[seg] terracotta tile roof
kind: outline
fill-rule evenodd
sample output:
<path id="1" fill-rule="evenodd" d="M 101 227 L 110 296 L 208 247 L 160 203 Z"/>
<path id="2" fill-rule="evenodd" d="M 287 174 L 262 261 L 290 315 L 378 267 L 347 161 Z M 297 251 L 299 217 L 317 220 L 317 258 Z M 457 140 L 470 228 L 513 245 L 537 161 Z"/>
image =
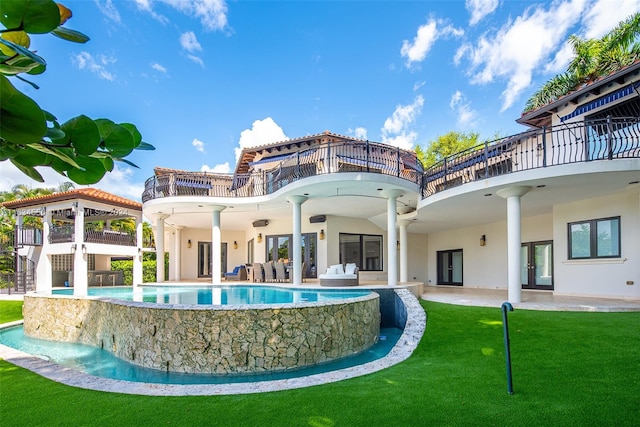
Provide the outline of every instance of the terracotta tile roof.
<path id="1" fill-rule="evenodd" d="M 115 206 L 141 211 L 143 207 L 141 203 L 112 194 L 96 188 L 82 188 L 69 191 L 11 201 L 2 203 L 2 206 L 8 209 L 16 209 L 40 205 L 55 202 L 78 199 L 100 202 Z"/>

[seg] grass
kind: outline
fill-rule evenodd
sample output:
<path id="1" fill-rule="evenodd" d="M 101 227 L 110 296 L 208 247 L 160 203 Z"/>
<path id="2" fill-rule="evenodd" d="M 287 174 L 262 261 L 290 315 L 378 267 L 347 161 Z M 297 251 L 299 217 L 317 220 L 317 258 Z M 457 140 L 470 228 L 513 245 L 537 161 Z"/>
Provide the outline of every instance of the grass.
<path id="1" fill-rule="evenodd" d="M 296 390 L 237 396 L 155 397 L 105 393 L 63 386 L 0 360 L 0 419 L 3 426 L 63 425 L 120 426 L 200 425 L 215 426 L 360 426 L 561 425 L 565 426 L 600 425 L 632 426 L 638 424 L 640 380 L 640 313 L 588 313 L 542 312 L 519 310 L 509 313 L 514 390 L 514 395 L 507 395 L 501 311 L 497 309 L 459 306 L 421 302 L 428 314 L 427 330 L 418 348 L 407 361 L 377 373 L 336 383 Z M 5 315 L 5 302 L 0 301 L 0 312 Z"/>
<path id="2" fill-rule="evenodd" d="M 13 301 L 9 300 L 7 301 L 0 301 L 0 324 L 22 319 L 22 309 L 23 301 Z"/>

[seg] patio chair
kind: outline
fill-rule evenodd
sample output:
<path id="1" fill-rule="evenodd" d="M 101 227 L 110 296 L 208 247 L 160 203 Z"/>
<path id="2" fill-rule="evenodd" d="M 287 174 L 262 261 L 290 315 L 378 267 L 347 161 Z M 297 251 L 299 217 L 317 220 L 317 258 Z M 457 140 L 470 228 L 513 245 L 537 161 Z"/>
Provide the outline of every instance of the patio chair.
<path id="1" fill-rule="evenodd" d="M 263 264 L 265 282 L 271 282 L 275 281 L 273 266 L 272 262 L 268 262 Z"/>
<path id="2" fill-rule="evenodd" d="M 254 263 L 252 264 L 253 268 L 253 281 L 257 283 L 259 282 L 263 282 L 264 280 L 263 266 L 259 263 Z"/>
<path id="3" fill-rule="evenodd" d="M 276 277 L 276 281 L 280 282 L 284 282 L 288 281 L 287 273 L 285 269 L 285 266 L 283 262 L 276 262 L 275 265 Z"/>

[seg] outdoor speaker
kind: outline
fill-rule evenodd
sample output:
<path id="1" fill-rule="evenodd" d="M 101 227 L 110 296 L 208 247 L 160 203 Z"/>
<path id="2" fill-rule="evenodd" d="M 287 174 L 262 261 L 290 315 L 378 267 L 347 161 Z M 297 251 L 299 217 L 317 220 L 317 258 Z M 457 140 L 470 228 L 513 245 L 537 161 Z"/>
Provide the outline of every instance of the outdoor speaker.
<path id="1" fill-rule="evenodd" d="M 326 215 L 314 215 L 316 216 L 311 216 L 309 219 L 310 223 L 321 223 L 326 222 Z"/>
<path id="2" fill-rule="evenodd" d="M 263 220 L 257 220 L 252 223 L 253 225 L 253 227 L 264 227 L 268 225 L 269 221 L 265 219 Z"/>

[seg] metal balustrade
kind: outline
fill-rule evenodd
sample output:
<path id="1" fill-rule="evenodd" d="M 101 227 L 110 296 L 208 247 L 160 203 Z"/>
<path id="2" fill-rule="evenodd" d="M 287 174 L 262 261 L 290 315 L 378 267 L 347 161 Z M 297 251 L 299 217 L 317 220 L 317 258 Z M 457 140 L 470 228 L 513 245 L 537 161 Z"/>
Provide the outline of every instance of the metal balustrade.
<path id="1" fill-rule="evenodd" d="M 480 145 L 448 157 L 425 170 L 422 188 L 422 197 L 426 198 L 434 194 L 466 183 L 517 172 L 566 164 L 640 157 L 640 118 L 610 118 L 606 119 L 559 125 L 525 132 Z"/>
<path id="2" fill-rule="evenodd" d="M 186 196 L 239 197 L 261 196 L 271 194 L 300 179 L 320 175 L 339 173 L 376 173 L 398 177 L 419 185 L 422 180 L 423 166 L 414 153 L 384 144 L 364 141 L 326 143 L 279 157 L 278 162 L 274 167 L 241 174 L 220 174 L 199 172 L 187 173 L 178 172 L 159 175 L 149 178 L 145 183 L 145 189 L 142 196 L 143 202 L 163 197 Z"/>
<path id="3" fill-rule="evenodd" d="M 523 171 L 572 163 L 640 157 L 640 118 L 610 118 L 588 121 L 532 130 L 485 143 L 447 157 L 432 166 L 425 169 L 415 153 L 384 144 L 365 141 L 326 143 L 278 157 L 273 161 L 278 163 L 273 167 L 240 174 L 224 174 L 197 172 L 187 173 L 183 172 L 169 173 L 151 177 L 146 181 L 142 198 L 143 202 L 159 198 L 180 196 L 241 197 L 261 196 L 271 194 L 300 179 L 320 175 L 339 173 L 374 173 L 398 177 L 419 185 L 424 198 L 445 190 L 471 182 Z"/>

